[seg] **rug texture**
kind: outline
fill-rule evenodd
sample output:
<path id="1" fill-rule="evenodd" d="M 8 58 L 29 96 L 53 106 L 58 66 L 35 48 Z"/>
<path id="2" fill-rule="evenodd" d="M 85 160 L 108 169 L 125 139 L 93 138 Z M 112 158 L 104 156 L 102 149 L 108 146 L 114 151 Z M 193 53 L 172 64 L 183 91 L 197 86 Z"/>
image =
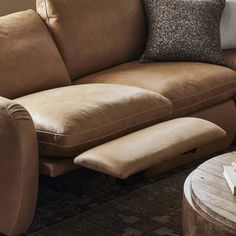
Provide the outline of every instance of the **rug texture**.
<path id="1" fill-rule="evenodd" d="M 53 179 L 44 177 L 40 177 L 40 186 L 38 204 L 34 220 L 30 229 L 27 235 L 36 236 L 123 236 L 174 236 L 181 235 L 181 210 L 183 189 L 183 185 L 186 178 L 194 169 L 206 159 L 199 161 L 195 161 L 188 165 L 158 176 L 150 178 L 145 178 L 141 174 L 126 181 L 117 182 L 114 178 L 110 178 L 95 172 L 84 169 Z"/>

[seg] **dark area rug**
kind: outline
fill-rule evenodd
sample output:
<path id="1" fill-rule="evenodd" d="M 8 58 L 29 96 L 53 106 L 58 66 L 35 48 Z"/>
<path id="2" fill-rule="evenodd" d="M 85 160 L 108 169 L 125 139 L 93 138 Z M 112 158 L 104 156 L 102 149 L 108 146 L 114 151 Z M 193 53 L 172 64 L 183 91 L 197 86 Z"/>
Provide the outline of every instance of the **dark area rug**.
<path id="1" fill-rule="evenodd" d="M 181 235 L 181 211 L 183 188 L 184 181 L 190 172 L 204 161 L 201 160 L 163 174 L 150 178 L 145 178 L 140 174 L 126 181 L 118 181 L 95 172 L 84 169 L 53 179 L 44 177 L 40 177 L 40 185 L 38 205 L 33 223 L 27 235 L 36 236 L 113 236 L 158 236 L 174 236 Z"/>

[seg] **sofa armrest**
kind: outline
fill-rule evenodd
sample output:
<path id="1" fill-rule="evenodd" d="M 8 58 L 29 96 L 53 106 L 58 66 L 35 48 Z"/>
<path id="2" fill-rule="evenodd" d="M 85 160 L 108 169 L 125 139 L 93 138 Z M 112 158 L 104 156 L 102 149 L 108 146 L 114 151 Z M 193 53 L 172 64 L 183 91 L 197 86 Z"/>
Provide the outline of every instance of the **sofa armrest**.
<path id="1" fill-rule="evenodd" d="M 236 49 L 229 49 L 222 51 L 224 52 L 224 56 L 226 64 L 228 64 L 229 68 L 234 69 L 232 70 L 236 70 Z"/>
<path id="2" fill-rule="evenodd" d="M 35 128 L 30 115 L 22 106 L 10 100 L 0 97 L 0 233 L 7 235 L 18 235 L 26 232 L 27 229 L 31 223 L 34 213 L 37 198 L 38 182 L 38 147 Z"/>

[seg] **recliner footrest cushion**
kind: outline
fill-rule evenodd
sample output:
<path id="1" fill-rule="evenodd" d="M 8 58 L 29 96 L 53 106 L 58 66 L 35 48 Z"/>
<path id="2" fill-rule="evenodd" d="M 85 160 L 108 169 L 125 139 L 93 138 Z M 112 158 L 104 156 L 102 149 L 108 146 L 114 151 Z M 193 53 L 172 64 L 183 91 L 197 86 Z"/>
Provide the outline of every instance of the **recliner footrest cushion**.
<path id="1" fill-rule="evenodd" d="M 224 137 L 226 135 L 225 131 L 218 126 L 208 121 L 196 118 L 180 118 L 158 124 L 125 136 L 107 143 L 94 148 L 76 157 L 74 161 L 76 164 L 120 178 L 126 178 L 138 172 L 185 152 Z"/>

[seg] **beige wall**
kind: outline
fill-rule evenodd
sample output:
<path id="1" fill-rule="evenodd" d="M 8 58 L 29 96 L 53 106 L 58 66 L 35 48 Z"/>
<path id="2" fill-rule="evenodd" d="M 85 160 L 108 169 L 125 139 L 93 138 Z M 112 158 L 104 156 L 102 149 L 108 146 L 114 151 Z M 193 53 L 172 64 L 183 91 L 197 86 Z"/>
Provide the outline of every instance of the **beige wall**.
<path id="1" fill-rule="evenodd" d="M 1 16 L 15 12 L 24 10 L 29 9 L 35 9 L 35 4 L 36 0 L 0 0 L 0 16 Z"/>

